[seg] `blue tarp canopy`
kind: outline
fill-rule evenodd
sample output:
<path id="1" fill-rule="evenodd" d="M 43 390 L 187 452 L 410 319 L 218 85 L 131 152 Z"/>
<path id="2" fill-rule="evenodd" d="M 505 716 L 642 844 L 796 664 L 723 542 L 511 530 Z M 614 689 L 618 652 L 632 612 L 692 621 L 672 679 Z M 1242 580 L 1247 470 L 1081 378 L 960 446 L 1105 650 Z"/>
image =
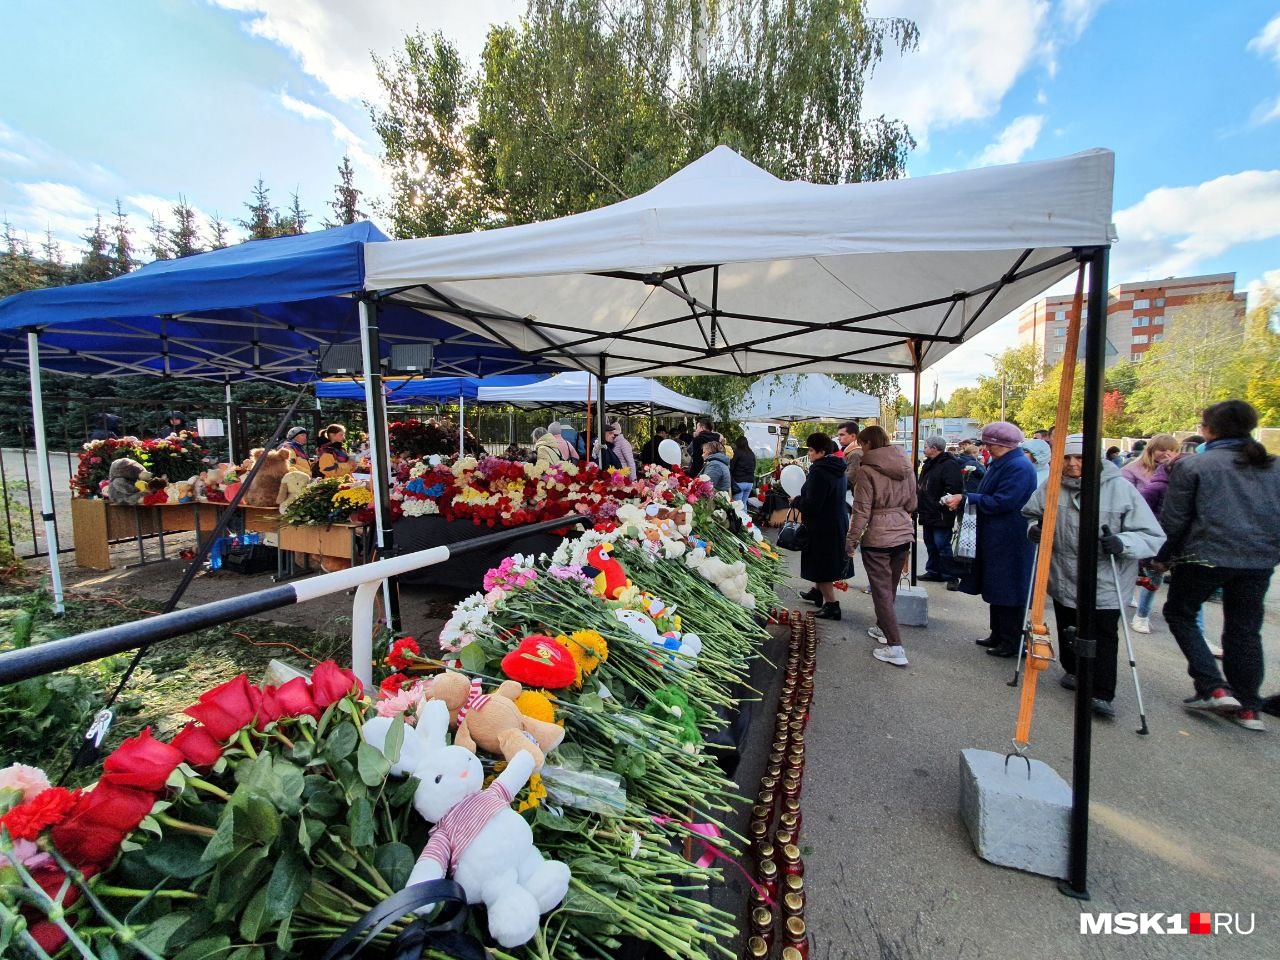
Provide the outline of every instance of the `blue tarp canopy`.
<path id="1" fill-rule="evenodd" d="M 169 375 L 218 381 L 268 380 L 295 383 L 315 380 L 318 351 L 322 345 L 359 342 L 358 304 L 352 296 L 364 289 L 364 245 L 388 240 L 372 223 L 364 222 L 301 235 L 254 241 L 177 260 L 159 261 L 113 280 L 30 291 L 0 301 L 0 366 L 27 369 L 26 330 L 40 331 L 40 367 L 51 372 L 98 376 Z M 413 306 L 385 303 L 378 309 L 383 357 L 395 343 L 430 343 L 435 347 L 433 372 L 475 377 L 541 369 L 560 371 L 564 367 L 538 362 Z"/>
<path id="2" fill-rule="evenodd" d="M 460 396 L 472 400 L 476 398 L 480 387 L 510 387 L 523 386 L 544 380 L 545 376 L 532 374 L 516 374 L 481 378 L 465 377 L 450 377 L 411 379 L 385 379 L 383 383 L 386 402 L 390 404 L 406 403 L 419 400 L 442 401 L 456 400 Z M 317 382 L 315 389 L 316 396 L 321 398 L 365 400 L 364 385 L 360 380 L 328 381 Z"/>

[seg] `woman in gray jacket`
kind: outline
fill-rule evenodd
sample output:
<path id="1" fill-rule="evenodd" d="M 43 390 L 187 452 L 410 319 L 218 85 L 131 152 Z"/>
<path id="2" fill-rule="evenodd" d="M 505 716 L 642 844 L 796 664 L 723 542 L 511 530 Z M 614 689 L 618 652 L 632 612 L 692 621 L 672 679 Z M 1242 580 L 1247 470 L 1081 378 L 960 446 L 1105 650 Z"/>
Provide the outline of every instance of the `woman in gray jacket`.
<path id="1" fill-rule="evenodd" d="M 1127 597 L 1117 594 L 1111 559 L 1117 563 L 1121 588 L 1131 590 L 1136 579 L 1139 561 L 1155 556 L 1166 539 L 1159 523 L 1139 493 L 1110 461 L 1102 461 L 1099 515 L 1099 552 L 1095 625 L 1097 630 L 1096 667 L 1092 706 L 1095 714 L 1114 718 L 1113 700 L 1116 688 L 1119 620 Z M 1083 436 L 1075 433 L 1066 439 L 1047 593 L 1053 598 L 1061 662 L 1066 672 L 1060 683 L 1069 689 L 1075 689 L 1076 657 L 1072 641 L 1077 623 L 1076 583 L 1078 578 L 1078 549 L 1081 537 L 1080 492 L 1083 463 Z M 1040 485 L 1021 511 L 1030 522 L 1028 537 L 1039 544 L 1047 485 Z"/>
<path id="2" fill-rule="evenodd" d="M 723 443 L 717 439 L 703 443 L 702 450 L 704 460 L 701 475 L 706 475 L 717 492 L 732 493 L 730 460 L 724 451 Z"/>

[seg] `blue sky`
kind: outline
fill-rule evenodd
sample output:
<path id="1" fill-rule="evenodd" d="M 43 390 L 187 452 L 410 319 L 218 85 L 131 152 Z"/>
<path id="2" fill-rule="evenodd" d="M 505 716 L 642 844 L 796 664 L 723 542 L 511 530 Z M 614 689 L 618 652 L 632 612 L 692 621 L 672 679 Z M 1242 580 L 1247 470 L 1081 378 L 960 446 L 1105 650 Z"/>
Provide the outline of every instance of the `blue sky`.
<path id="1" fill-rule="evenodd" d="M 47 228 L 73 252 L 97 209 L 107 214 L 118 196 L 141 231 L 154 211 L 164 217 L 180 192 L 203 214 L 240 218 L 253 183 L 261 176 L 281 207 L 295 190 L 316 221 L 326 216 L 341 155 L 352 154 L 359 186 L 374 197 L 386 190 L 364 101 L 379 96 L 368 52 L 389 53 L 414 25 L 445 31 L 474 59 L 489 23 L 518 17 L 524 4 L 507 0 L 469 0 L 464 4 L 402 0 L 119 0 L 115 2 L 7 0 L 0 7 L 0 34 L 9 39 L 0 86 L 0 214 L 38 243 Z M 1233 0 L 1224 4 L 1169 0 L 869 0 L 872 15 L 908 15 L 922 28 L 920 51 L 883 62 L 867 94 L 870 108 L 907 120 L 921 144 L 908 161 L 909 175 L 921 176 L 988 163 L 1038 159 L 1102 145 L 1117 151 L 1115 211 L 1121 239 L 1113 255 L 1112 282 L 1197 272 L 1237 272 L 1239 288 L 1280 280 L 1280 1 Z M 944 395 L 985 368 L 985 355 L 1014 343 L 1017 325 L 1006 318 L 924 375 L 927 396 L 938 377 Z"/>

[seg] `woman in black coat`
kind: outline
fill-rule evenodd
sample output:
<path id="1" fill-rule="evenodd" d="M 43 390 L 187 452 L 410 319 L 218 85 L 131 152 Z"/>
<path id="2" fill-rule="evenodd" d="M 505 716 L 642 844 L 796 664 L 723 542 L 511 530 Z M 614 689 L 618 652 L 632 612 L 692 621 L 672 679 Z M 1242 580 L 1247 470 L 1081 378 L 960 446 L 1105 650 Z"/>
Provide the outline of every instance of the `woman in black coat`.
<path id="1" fill-rule="evenodd" d="M 849 509 L 846 501 L 847 485 L 845 461 L 832 455 L 835 444 L 826 433 L 813 433 L 806 439 L 810 464 L 808 475 L 800 494 L 793 503 L 801 512 L 808 541 L 801 552 L 801 578 L 815 582 L 822 604 L 817 618 L 839 620 L 841 616 L 840 606 L 834 595 L 834 581 L 844 578 L 847 559 L 845 543 L 849 525 Z"/>
<path id="2" fill-rule="evenodd" d="M 734 442 L 734 452 L 730 462 L 730 468 L 733 498 L 739 500 L 745 508 L 755 480 L 756 458 L 745 436 L 741 436 Z"/>

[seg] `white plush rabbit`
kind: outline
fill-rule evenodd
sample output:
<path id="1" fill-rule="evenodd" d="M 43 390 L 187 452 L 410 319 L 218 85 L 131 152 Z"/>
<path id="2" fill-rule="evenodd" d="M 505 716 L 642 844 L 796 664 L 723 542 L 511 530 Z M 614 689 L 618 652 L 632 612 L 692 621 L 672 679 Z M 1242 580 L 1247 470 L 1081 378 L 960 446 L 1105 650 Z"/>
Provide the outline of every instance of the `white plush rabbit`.
<path id="1" fill-rule="evenodd" d="M 465 890 L 469 904 L 483 902 L 487 908 L 489 933 L 500 946 L 510 948 L 525 944 L 537 932 L 540 916 L 560 904 L 567 892 L 571 872 L 565 864 L 545 859 L 534 845 L 530 825 L 510 807 L 511 801 L 526 784 L 534 769 L 534 757 L 525 750 L 516 754 L 489 788 L 483 788 L 484 773 L 480 760 L 466 748 L 448 745 L 449 713 L 443 701 L 427 701 L 422 707 L 416 728 L 407 731 L 400 759 L 392 766 L 392 772 L 409 772 L 421 781 L 414 797 L 415 810 L 434 825 L 429 842 L 409 877 L 410 885 L 450 875 Z M 365 723 L 365 739 L 381 751 L 390 722 L 375 717 Z"/>

